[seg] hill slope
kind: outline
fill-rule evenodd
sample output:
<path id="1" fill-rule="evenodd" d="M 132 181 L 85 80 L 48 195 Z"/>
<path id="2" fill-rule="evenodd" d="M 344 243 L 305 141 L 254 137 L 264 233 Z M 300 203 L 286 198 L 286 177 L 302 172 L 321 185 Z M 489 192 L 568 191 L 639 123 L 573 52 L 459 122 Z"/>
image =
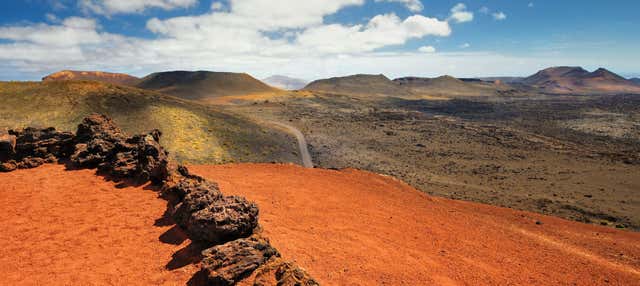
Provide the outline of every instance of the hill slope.
<path id="1" fill-rule="evenodd" d="M 272 244 L 278 248 L 284 257 L 295 257 L 298 264 L 305 269 L 323 285 L 480 285 L 557 285 L 558 281 L 583 285 L 599 285 L 608 280 L 612 286 L 633 284 L 640 279 L 640 234 L 584 224 L 536 214 L 485 205 L 431 197 L 394 178 L 351 169 L 339 171 L 318 169 L 305 169 L 297 166 L 254 164 L 239 164 L 222 166 L 195 166 L 189 168 L 195 173 L 218 181 L 223 192 L 244 196 L 261 206 L 261 223 Z"/>
<path id="2" fill-rule="evenodd" d="M 234 164 L 217 166 L 189 166 L 194 173 L 218 181 L 222 192 L 244 196 L 260 205 L 260 223 L 273 246 L 287 259 L 293 258 L 323 285 L 636 285 L 640 278 L 640 234 L 579 223 L 510 209 L 430 197 L 395 179 L 357 170 L 338 171 L 269 164 Z M 204 246 L 192 243 L 165 213 L 168 204 L 146 186 L 128 186 L 124 188 L 95 174 L 93 170 L 65 170 L 64 165 L 52 165 L 0 174 L 0 181 L 8 191 L 0 192 L 0 205 L 5 215 L 5 225 L 0 233 L 1 265 L 0 274 L 7 285 L 66 285 L 113 284 L 115 277 L 118 285 L 198 285 L 196 260 Z M 249 278 L 238 285 L 254 285 Z"/>
<path id="3" fill-rule="evenodd" d="M 103 113 L 113 118 L 123 130 L 131 134 L 141 133 L 157 128 L 163 131 L 163 144 L 178 161 L 197 163 L 218 163 L 234 161 L 260 161 L 265 162 L 276 161 L 299 162 L 297 157 L 294 153 L 297 149 L 294 139 L 281 132 L 259 126 L 252 122 L 224 112 L 212 107 L 191 102 L 154 92 L 139 89 L 96 82 L 69 81 L 53 82 L 0 82 L 0 128 L 45 127 L 54 126 L 63 130 L 74 131 L 84 117 L 93 113 Z"/>
<path id="4" fill-rule="evenodd" d="M 139 78 L 129 75 L 120 73 L 113 73 L 97 71 L 77 71 L 65 70 L 63 71 L 57 72 L 44 77 L 42 80 L 46 82 L 51 81 L 67 81 L 71 80 L 76 81 L 83 81 L 88 80 L 129 86 L 133 86 L 137 84 L 140 80 Z"/>
<path id="5" fill-rule="evenodd" d="M 467 79 L 463 80 L 449 76 L 440 76 L 442 77 L 432 78 L 408 77 L 400 78 L 393 80 L 399 85 L 408 89 L 413 93 L 417 95 L 428 95 L 449 97 L 464 96 L 491 96 L 500 94 L 500 92 L 513 92 L 510 86 L 503 84 L 495 84 L 491 82 L 486 82 L 479 79 Z"/>
<path id="6" fill-rule="evenodd" d="M 154 73 L 146 77 L 136 86 L 140 88 L 157 91 L 184 99 L 195 100 L 206 102 L 219 97 L 245 95 L 263 93 L 272 93 L 281 91 L 262 82 L 245 73 L 214 72 L 204 71 L 173 71 L 167 72 Z"/>
<path id="7" fill-rule="evenodd" d="M 553 68 L 544 69 L 533 75 L 524 79 L 521 83 L 539 88 L 545 92 L 561 94 L 607 94 L 640 93 L 640 87 L 632 82 L 622 77 L 603 68 L 600 68 L 593 72 L 589 72 L 580 67 L 551 67 Z"/>
<path id="8" fill-rule="evenodd" d="M 639 85 L 640 85 L 640 78 L 630 78 L 632 79 L 628 79 L 631 81 Z"/>
<path id="9" fill-rule="evenodd" d="M 262 81 L 270 85 L 281 89 L 290 90 L 298 90 L 303 88 L 309 83 L 306 81 L 301 79 L 293 78 L 285 76 L 278 75 L 274 75 L 264 79 Z"/>
<path id="10" fill-rule="evenodd" d="M 399 96 L 403 96 L 411 94 L 408 90 L 395 83 L 383 75 L 375 75 L 359 74 L 343 77 L 336 77 L 327 79 L 317 80 L 307 85 L 304 90 L 341 94 L 368 95 Z"/>

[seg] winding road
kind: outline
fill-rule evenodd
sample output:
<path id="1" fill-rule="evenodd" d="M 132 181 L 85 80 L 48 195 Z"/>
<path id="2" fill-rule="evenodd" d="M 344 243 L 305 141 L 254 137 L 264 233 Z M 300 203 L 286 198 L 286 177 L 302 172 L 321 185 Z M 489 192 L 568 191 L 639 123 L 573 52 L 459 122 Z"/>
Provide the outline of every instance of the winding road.
<path id="1" fill-rule="evenodd" d="M 304 136 L 300 130 L 292 126 L 280 122 L 270 121 L 268 123 L 286 131 L 287 132 L 292 134 L 296 137 L 300 151 L 302 161 L 302 165 L 307 168 L 312 168 L 314 167 L 309 150 L 308 149 L 308 144 Z"/>

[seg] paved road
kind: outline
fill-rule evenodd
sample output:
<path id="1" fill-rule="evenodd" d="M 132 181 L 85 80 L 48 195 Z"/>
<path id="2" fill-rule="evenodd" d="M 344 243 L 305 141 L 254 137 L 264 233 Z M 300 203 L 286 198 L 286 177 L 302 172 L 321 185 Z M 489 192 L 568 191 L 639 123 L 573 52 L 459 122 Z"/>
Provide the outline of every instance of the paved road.
<path id="1" fill-rule="evenodd" d="M 279 128 L 283 129 L 289 133 L 293 134 L 296 138 L 298 142 L 299 147 L 303 166 L 307 168 L 313 168 L 314 166 L 308 149 L 308 145 L 306 140 L 304 136 L 301 131 L 294 127 L 280 122 L 270 121 L 269 123 Z"/>

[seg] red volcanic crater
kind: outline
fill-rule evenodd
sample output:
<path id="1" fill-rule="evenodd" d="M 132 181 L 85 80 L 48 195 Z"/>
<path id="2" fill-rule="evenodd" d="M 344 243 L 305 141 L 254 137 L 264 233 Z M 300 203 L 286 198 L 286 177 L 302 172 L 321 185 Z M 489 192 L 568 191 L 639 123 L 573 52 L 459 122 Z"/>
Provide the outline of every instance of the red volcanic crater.
<path id="1" fill-rule="evenodd" d="M 638 285 L 640 280 L 640 234 L 573 222 L 521 211 L 431 197 L 393 178 L 356 170 L 339 171 L 303 168 L 291 165 L 256 164 L 193 166 L 191 172 L 218 182 L 223 193 L 245 196 L 260 206 L 260 221 L 266 235 L 286 259 L 294 260 L 324 285 Z M 199 269 L 197 255 L 186 236 L 163 216 L 168 204 L 155 191 L 145 186 L 119 188 L 91 170 L 67 171 L 60 165 L 46 165 L 39 168 L 0 174 L 0 207 L 4 213 L 0 244 L 0 285 L 185 285 Z"/>

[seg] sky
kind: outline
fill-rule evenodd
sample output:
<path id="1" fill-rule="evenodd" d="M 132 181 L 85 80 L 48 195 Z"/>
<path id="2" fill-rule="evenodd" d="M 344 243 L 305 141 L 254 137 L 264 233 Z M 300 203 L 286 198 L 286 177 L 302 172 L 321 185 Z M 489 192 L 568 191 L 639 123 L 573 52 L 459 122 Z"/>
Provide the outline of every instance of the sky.
<path id="1" fill-rule="evenodd" d="M 527 76 L 543 68 L 562 65 L 581 66 L 589 70 L 604 67 L 627 77 L 640 76 L 640 16 L 640 0 L 605 1 L 599 0 L 493 0 L 461 1 L 404 0 L 13 0 L 0 2 L 0 80 L 37 80 L 49 73 L 65 69 L 119 72 L 142 76 L 153 72 L 175 70 L 200 70 L 246 72 L 259 78 L 278 74 L 309 80 L 360 73 L 383 74 L 391 78 L 406 76 L 437 76 L 446 74 L 461 77 L 498 76 Z"/>

